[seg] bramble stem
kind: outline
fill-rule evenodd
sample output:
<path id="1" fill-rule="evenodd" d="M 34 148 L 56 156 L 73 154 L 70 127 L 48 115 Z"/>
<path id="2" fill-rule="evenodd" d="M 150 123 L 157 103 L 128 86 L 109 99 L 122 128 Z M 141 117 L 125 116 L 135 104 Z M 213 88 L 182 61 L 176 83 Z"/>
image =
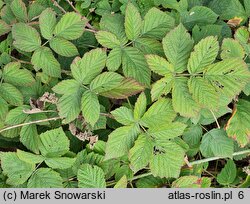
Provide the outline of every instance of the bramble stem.
<path id="1" fill-rule="evenodd" d="M 213 157 L 209 158 L 195 161 L 189 163 L 191 166 L 207 162 L 216 160 L 221 159 L 227 159 L 224 157 Z M 128 179 L 128 183 L 129 182 L 145 177 L 152 175 L 152 172 L 148 172 L 134 177 L 132 179 Z M 236 156 L 246 154 L 250 154 L 250 150 L 243 150 L 245 151 L 241 151 L 233 153 L 233 156 Z M 115 185 L 118 182 L 114 181 L 109 181 L 111 182 L 107 182 L 107 187 Z"/>
<path id="2" fill-rule="evenodd" d="M 190 163 L 192 166 L 195 165 L 207 162 L 216 160 L 221 159 L 225 159 L 225 157 L 210 157 L 212 158 L 208 158 L 204 159 L 191 162 Z M 241 151 L 233 153 L 232 157 L 233 156 L 236 156 L 244 154 L 250 154 L 250 150 L 243 150 L 245 151 Z"/>
<path id="3" fill-rule="evenodd" d="M 213 111 L 211 109 L 210 111 L 212 114 L 214 118 L 218 128 L 219 130 L 221 128 L 217 119 Z"/>
<path id="4" fill-rule="evenodd" d="M 20 127 L 29 125 L 33 124 L 46 122 L 49 121 L 53 121 L 62 119 L 64 118 L 58 117 L 53 117 L 55 118 L 51 118 L 40 120 L 28 122 L 16 125 L 15 125 L 1 129 L 0 132 L 1 133 L 8 130 Z"/>
<path id="5" fill-rule="evenodd" d="M 55 6 L 59 8 L 64 14 L 67 13 L 64 9 L 65 8 L 63 8 L 58 4 L 56 0 L 51 0 Z"/>

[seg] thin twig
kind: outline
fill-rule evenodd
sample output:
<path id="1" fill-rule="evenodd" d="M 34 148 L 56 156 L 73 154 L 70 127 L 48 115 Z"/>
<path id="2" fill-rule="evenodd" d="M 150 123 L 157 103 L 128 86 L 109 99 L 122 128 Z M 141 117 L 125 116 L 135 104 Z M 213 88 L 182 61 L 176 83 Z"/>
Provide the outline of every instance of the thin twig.
<path id="1" fill-rule="evenodd" d="M 58 7 L 63 13 L 68 13 L 63 9 L 65 8 L 63 8 L 58 4 L 56 0 L 50 0 L 53 2 L 54 6 Z"/>
<path id="2" fill-rule="evenodd" d="M 79 11 L 78 11 L 70 0 L 66 0 L 66 1 L 77 14 L 81 15 L 83 21 L 84 19 L 86 22 L 86 27 L 89 28 L 88 31 L 93 32 L 94 32 L 95 34 L 96 30 L 90 23 L 89 25 L 89 21 L 84 15 L 83 17 Z M 87 30 L 86 28 L 85 30 Z"/>
<path id="3" fill-rule="evenodd" d="M 68 0 L 66 0 L 67 2 L 75 12 L 81 15 L 78 10 L 74 7 L 73 2 L 72 2 Z"/>
<path id="4" fill-rule="evenodd" d="M 38 21 L 35 21 L 27 23 L 29 25 L 38 25 L 40 23 Z"/>
<path id="5" fill-rule="evenodd" d="M 64 118 L 58 117 L 53 117 L 55 118 L 51 118 L 40 120 L 28 122 L 16 125 L 15 125 L 1 129 L 0 132 L 1 133 L 8 130 L 20 127 L 29 125 L 33 124 L 46 122 L 49 121 L 53 121 L 62 119 Z"/>
<path id="6" fill-rule="evenodd" d="M 83 30 L 88 31 L 94 33 L 98 32 L 97 31 L 93 29 L 84 28 L 86 29 Z M 85 25 L 88 27 L 90 26 Z"/>
<path id="7" fill-rule="evenodd" d="M 217 119 L 213 111 L 210 109 L 210 111 L 212 114 L 216 122 L 218 128 L 220 129 L 221 128 Z"/>
<path id="8" fill-rule="evenodd" d="M 11 58 L 21 63 L 26 64 L 33 64 L 30 62 L 21 60 L 16 58 L 12 56 L 11 57 Z"/>
<path id="9" fill-rule="evenodd" d="M 101 116 L 104 116 L 109 118 L 114 119 L 114 116 L 110 114 L 106 113 L 100 113 Z"/>

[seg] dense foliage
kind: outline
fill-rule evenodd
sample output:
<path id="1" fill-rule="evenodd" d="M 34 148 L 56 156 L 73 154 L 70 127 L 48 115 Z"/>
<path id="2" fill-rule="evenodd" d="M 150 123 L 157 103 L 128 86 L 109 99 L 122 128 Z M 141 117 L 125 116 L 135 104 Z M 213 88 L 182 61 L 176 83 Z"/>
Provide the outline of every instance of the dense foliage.
<path id="1" fill-rule="evenodd" d="M 249 157 L 250 153 L 250 77 L 249 67 L 250 59 L 250 29 L 248 25 L 250 14 L 250 0 L 78 0 L 74 1 L 64 0 L 0 0 L 0 67 L 0 156 L 1 160 L 0 187 L 86 187 L 113 187 L 117 188 L 136 187 L 250 187 Z"/>

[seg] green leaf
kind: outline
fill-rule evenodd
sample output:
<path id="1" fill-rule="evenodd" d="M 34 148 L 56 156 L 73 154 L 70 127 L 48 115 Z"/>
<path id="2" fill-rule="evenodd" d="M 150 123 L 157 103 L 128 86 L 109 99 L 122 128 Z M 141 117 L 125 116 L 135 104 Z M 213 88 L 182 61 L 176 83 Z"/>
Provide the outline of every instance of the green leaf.
<path id="1" fill-rule="evenodd" d="M 150 37 L 155 38 L 161 40 L 167 32 L 169 32 L 175 25 L 175 19 L 169 15 L 162 11 L 156 8 L 153 8 L 149 10 L 145 16 L 144 19 L 142 30 L 142 36 Z"/>
<path id="2" fill-rule="evenodd" d="M 194 48 L 194 51 L 192 52 L 190 57 L 188 61 L 188 69 L 189 73 L 193 74 L 202 72 L 206 66 L 207 66 L 213 63 L 215 60 L 218 54 L 219 48 L 219 44 L 216 37 L 211 36 L 201 40 Z"/>
<path id="3" fill-rule="evenodd" d="M 235 17 L 246 19 L 247 17 L 245 10 L 243 6 L 239 0 L 213 0 L 209 5 L 209 7 L 213 10 L 218 14 L 219 14 L 221 19 L 224 20 L 229 20 Z"/>
<path id="4" fill-rule="evenodd" d="M 193 99 L 204 108 L 208 108 L 214 110 L 218 109 L 219 103 L 219 93 L 215 88 L 215 87 L 211 85 L 211 84 L 208 80 L 201 77 L 191 77 L 188 82 L 188 84 L 189 90 L 192 95 Z"/>
<path id="5" fill-rule="evenodd" d="M 114 13 L 116 14 L 109 14 L 103 15 L 100 22 L 100 26 L 101 30 L 109 31 L 110 32 L 114 34 L 115 34 L 122 44 L 126 44 L 128 40 L 127 39 L 125 31 L 124 22 L 124 16 L 120 14 Z"/>
<path id="6" fill-rule="evenodd" d="M 8 83 L 2 83 L 0 86 L 0 96 L 11 105 L 18 106 L 22 105 L 23 103 L 23 97 L 20 91 L 14 86 Z"/>
<path id="7" fill-rule="evenodd" d="M 116 87 L 109 91 L 104 92 L 100 94 L 100 95 L 111 98 L 120 99 L 124 99 L 130 96 L 134 95 L 143 91 L 144 90 L 144 86 L 139 83 L 133 79 L 131 78 L 124 78 L 121 83 Z"/>
<path id="8" fill-rule="evenodd" d="M 162 141 L 166 141 L 167 139 L 171 139 L 179 136 L 183 134 L 184 131 L 187 126 L 187 125 L 184 124 L 179 122 L 175 122 L 173 123 L 167 123 L 160 126 L 152 126 L 148 131 L 148 133 L 159 141 L 162 140 Z"/>
<path id="9" fill-rule="evenodd" d="M 83 164 L 78 171 L 77 175 L 78 183 L 78 187 L 81 188 L 106 188 L 105 177 L 103 170 L 101 168 L 97 166 L 93 166 L 89 164 Z"/>
<path id="10" fill-rule="evenodd" d="M 50 130 L 40 134 L 40 138 L 41 140 L 39 146 L 39 150 L 40 150 L 42 155 L 46 157 L 56 157 L 61 156 L 68 152 L 69 150 L 69 140 L 65 134 L 62 128 L 61 127 L 59 128 Z"/>
<path id="11" fill-rule="evenodd" d="M 227 36 L 227 32 L 228 32 L 228 36 L 231 31 L 228 27 L 225 26 L 225 24 L 220 25 L 214 24 L 213 25 L 197 26 L 196 24 L 192 30 L 192 36 L 195 42 L 195 44 L 202 40 L 203 39 L 210 36 L 217 36 L 219 40 L 221 40 L 223 36 L 221 35 L 223 35 Z M 222 31 L 223 29 L 223 33 Z M 224 33 L 225 31 L 225 35 Z M 223 27 L 224 26 L 226 27 Z"/>
<path id="12" fill-rule="evenodd" d="M 67 169 L 73 166 L 73 165 L 76 160 L 76 158 L 62 157 L 56 157 L 52 158 L 47 158 L 46 157 L 45 162 L 50 168 L 55 169 Z"/>
<path id="13" fill-rule="evenodd" d="M 28 13 L 28 17 L 29 21 L 35 20 L 46 8 L 44 4 L 43 6 L 41 3 L 42 2 L 37 1 L 33 2 L 33 3 L 29 5 Z"/>
<path id="14" fill-rule="evenodd" d="M 39 168 L 31 177 L 28 182 L 27 187 L 30 188 L 62 188 L 63 186 L 62 181 L 63 183 L 63 180 L 58 172 L 51 170 L 53 169 L 47 168 Z"/>
<path id="15" fill-rule="evenodd" d="M 50 76 L 55 77 L 61 77 L 61 70 L 59 62 L 57 61 L 52 52 L 48 47 L 41 47 L 41 48 L 36 50 L 33 54 L 31 59 L 31 63 L 35 66 L 34 67 L 37 71 L 40 69 L 42 69 L 44 73 Z"/>
<path id="16" fill-rule="evenodd" d="M 137 99 L 136 104 L 135 102 L 134 112 L 134 116 L 135 120 L 137 120 L 141 119 L 141 118 L 144 114 L 146 111 L 147 103 L 147 99 L 145 93 L 143 93 L 145 92 L 141 93 Z"/>
<path id="17" fill-rule="evenodd" d="M 80 87 L 80 83 L 73 79 L 66 79 L 68 80 L 64 80 L 55 85 L 52 89 L 55 93 L 62 94 L 66 94 L 65 91 L 67 88 L 67 94 L 74 94 Z"/>
<path id="18" fill-rule="evenodd" d="M 166 141 L 156 148 L 160 150 L 160 153 L 157 153 L 151 158 L 150 163 L 150 168 L 153 175 L 153 176 L 162 178 L 166 177 L 167 178 L 176 178 L 179 176 L 181 168 L 183 164 L 184 158 L 184 151 L 180 146 L 173 142 L 168 142 Z"/>
<path id="19" fill-rule="evenodd" d="M 226 165 L 225 166 L 217 176 L 217 178 L 216 178 L 219 184 L 224 185 L 228 185 L 232 183 L 233 183 L 236 178 L 237 172 L 236 166 L 233 160 L 228 160 Z"/>
<path id="20" fill-rule="evenodd" d="M 145 54 L 154 54 L 162 56 L 164 56 L 164 53 L 163 48 L 161 42 L 158 41 L 154 39 L 150 38 L 144 38 L 140 37 L 142 38 L 137 38 L 134 42 L 134 47 L 135 47 Z"/>
<path id="21" fill-rule="evenodd" d="M 8 111 L 8 104 L 1 96 L 0 98 L 0 121 L 4 120 L 6 115 L 7 115 Z"/>
<path id="22" fill-rule="evenodd" d="M 246 64 L 244 61 L 238 58 L 230 58 L 214 64 L 207 67 L 207 71 L 205 73 L 205 78 L 207 78 L 213 85 L 216 89 L 220 91 L 222 95 L 224 95 L 230 99 L 230 101 L 233 97 L 241 92 L 250 79 L 250 73 Z"/>
<path id="23" fill-rule="evenodd" d="M 80 14 L 74 13 L 76 12 L 69 12 L 62 16 L 62 17 L 55 27 L 54 32 L 54 34 L 55 36 L 64 38 L 67 40 L 74 40 L 78 38 L 83 34 L 85 23 L 81 18 Z"/>
<path id="24" fill-rule="evenodd" d="M 127 108 L 128 107 L 121 106 L 123 107 L 118 108 L 111 112 L 112 115 L 114 116 L 115 120 L 124 125 L 131 125 L 136 122 L 135 121 L 133 116 L 133 112 L 132 110 Z"/>
<path id="25" fill-rule="evenodd" d="M 6 116 L 4 122 L 6 126 L 12 126 L 21 124 L 25 122 L 29 119 L 30 116 L 23 111 L 28 109 L 26 108 L 30 106 L 19 106 L 21 107 L 17 107 L 10 110 Z M 18 126 L 9 130 L 4 131 L 1 133 L 3 136 L 13 138 L 19 136 L 20 132 L 20 130 L 25 126 Z"/>
<path id="26" fill-rule="evenodd" d="M 230 119 L 229 119 L 225 128 L 228 135 L 229 136 L 236 140 L 242 147 L 246 146 L 250 141 L 249 137 L 250 129 L 250 112 L 249 114 L 250 106 L 250 102 L 245 100 L 241 99 L 235 106 L 233 113 Z"/>
<path id="27" fill-rule="evenodd" d="M 211 180 L 209 178 L 205 177 L 200 178 L 197 176 L 183 176 L 179 178 L 172 183 L 172 188 L 209 188 L 211 184 Z"/>
<path id="28" fill-rule="evenodd" d="M 75 59 L 71 65 L 71 69 L 73 77 L 78 81 L 81 83 L 86 84 L 90 84 L 91 81 L 100 74 L 105 66 L 106 60 L 106 54 L 105 50 L 98 48 L 99 49 L 94 49 L 89 52 L 85 53 L 82 59 L 78 58 Z"/>
<path id="29" fill-rule="evenodd" d="M 28 152 L 23 151 L 18 149 L 17 152 L 17 157 L 21 160 L 31 164 L 35 164 L 42 163 L 44 161 L 44 157 L 40 155 L 36 155 Z"/>
<path id="30" fill-rule="evenodd" d="M 11 8 L 9 4 L 5 5 L 1 10 L 1 19 L 5 21 L 6 23 L 11 24 L 15 23 L 16 21 L 16 19 L 12 11 L 11 12 Z"/>
<path id="31" fill-rule="evenodd" d="M 81 99 L 83 91 L 80 89 L 80 85 L 79 83 L 78 87 L 73 87 L 71 92 L 65 94 L 59 99 L 58 104 L 58 108 L 60 117 L 64 118 L 63 122 L 66 123 L 68 123 L 76 119 L 80 113 L 81 109 Z M 75 89 L 75 92 L 72 92 L 74 91 Z"/>
<path id="32" fill-rule="evenodd" d="M 25 3 L 21 0 L 13 0 L 10 6 L 11 9 L 14 15 L 15 15 L 19 22 L 27 22 L 28 20 L 27 9 Z"/>
<path id="33" fill-rule="evenodd" d="M 5 119 L 5 123 L 8 125 L 14 125 L 19 124 L 24 122 L 28 116 L 28 115 L 23 112 L 24 109 L 30 106 L 19 106 L 21 107 L 17 107 L 10 110 L 7 115 Z"/>
<path id="34" fill-rule="evenodd" d="M 121 46 L 121 42 L 118 39 L 113 33 L 106 31 L 98 31 L 95 36 L 96 36 L 97 41 L 104 47 L 110 48 L 111 49 L 115 49 L 113 48 L 119 47 Z"/>
<path id="35" fill-rule="evenodd" d="M 227 38 L 226 37 L 223 41 L 221 49 L 222 49 L 221 56 L 222 59 L 228 59 L 237 57 L 241 59 L 243 59 L 246 53 L 245 53 L 244 49 L 239 42 L 233 39 Z"/>
<path id="36" fill-rule="evenodd" d="M 165 77 L 159 80 L 152 84 L 151 93 L 151 95 L 152 101 L 156 101 L 157 100 L 163 95 L 167 95 L 171 91 L 173 82 L 173 75 L 171 74 L 167 74 Z"/>
<path id="37" fill-rule="evenodd" d="M 103 92 L 109 91 L 116 87 L 122 82 L 123 78 L 121 75 L 114 72 L 105 72 L 99 75 L 91 82 L 90 87 L 91 90 L 96 93 L 99 94 Z"/>
<path id="38" fill-rule="evenodd" d="M 109 56 L 108 54 L 106 65 L 109 71 L 117 71 L 121 65 L 122 63 L 122 50 L 119 48 L 114 48 L 114 49 L 110 51 Z"/>
<path id="39" fill-rule="evenodd" d="M 114 158 L 118 158 L 128 153 L 129 149 L 132 147 L 135 140 L 140 131 L 139 127 L 136 125 L 132 125 L 130 126 L 126 126 L 115 129 L 109 136 L 108 139 L 105 152 L 106 152 L 105 158 L 106 160 Z"/>
<path id="40" fill-rule="evenodd" d="M 39 24 L 42 36 L 46 39 L 48 40 L 52 39 L 53 35 L 53 33 L 56 23 L 56 15 L 54 11 L 50 8 L 48 8 L 42 12 L 39 17 Z"/>
<path id="41" fill-rule="evenodd" d="M 35 81 L 30 71 L 29 71 L 25 69 L 20 69 L 21 67 L 21 63 L 17 62 L 11 62 L 4 67 L 3 71 L 3 75 L 4 81 L 13 85 L 22 86 L 28 86 L 35 82 Z"/>
<path id="42" fill-rule="evenodd" d="M 142 25 L 142 20 L 139 12 L 135 6 L 131 3 L 128 3 L 127 6 L 125 14 L 125 31 L 127 36 L 129 40 L 133 40 L 139 37 L 141 31 Z"/>
<path id="43" fill-rule="evenodd" d="M 151 157 L 153 154 L 153 140 L 149 136 L 145 134 L 141 134 L 135 142 L 135 143 L 132 149 L 130 149 L 129 154 L 129 159 L 131 164 L 130 166 L 134 173 L 135 173 L 147 166 Z"/>
<path id="44" fill-rule="evenodd" d="M 89 91 L 84 92 L 82 96 L 81 103 L 81 108 L 84 119 L 93 126 L 95 125 L 95 124 L 98 120 L 100 116 L 100 106 L 97 95 L 94 93 L 88 90 Z"/>
<path id="45" fill-rule="evenodd" d="M 162 98 L 157 101 L 149 108 L 140 121 L 140 124 L 144 125 L 142 126 L 151 127 L 158 126 L 161 124 L 169 123 L 170 122 L 176 117 L 176 113 L 174 111 L 170 100 L 165 98 Z"/>
<path id="46" fill-rule="evenodd" d="M 127 186 L 128 181 L 126 175 L 124 175 L 116 184 L 114 187 L 115 188 L 126 188 Z"/>
<path id="47" fill-rule="evenodd" d="M 120 166 L 121 167 L 117 169 L 115 175 L 115 180 L 118 181 L 125 175 L 128 179 L 132 179 L 133 177 L 133 172 L 130 168 L 129 165 L 125 164 L 124 164 Z"/>
<path id="48" fill-rule="evenodd" d="M 131 77 L 135 79 L 144 85 L 149 86 L 150 84 L 151 73 L 150 70 L 147 65 L 144 55 L 137 49 L 133 47 L 127 47 L 122 50 L 122 66 L 124 74 L 127 77 Z"/>
<path id="49" fill-rule="evenodd" d="M 182 137 L 185 142 L 189 145 L 190 149 L 194 148 L 192 147 L 198 147 L 196 146 L 200 144 L 200 141 L 202 137 L 203 131 L 200 125 L 193 125 L 191 126 L 187 128 L 186 128 L 185 132 L 184 132 Z"/>
<path id="50" fill-rule="evenodd" d="M 181 113 L 179 114 L 185 117 L 197 117 L 198 114 L 200 110 L 200 106 L 196 103 L 189 92 L 188 85 L 187 86 L 188 79 L 183 77 L 181 78 L 176 78 L 174 81 L 173 89 L 172 91 L 173 103 L 173 107 L 176 112 Z"/>
<path id="51" fill-rule="evenodd" d="M 193 40 L 192 40 L 190 35 L 182 24 L 179 25 L 179 26 L 172 30 L 164 37 L 162 42 L 163 44 L 163 48 L 166 56 L 169 62 L 173 65 L 175 72 L 181 73 L 187 69 L 187 65 L 190 54 L 193 48 Z"/>
<path id="52" fill-rule="evenodd" d="M 216 21 L 218 17 L 219 16 L 210 9 L 210 8 L 203 6 L 195 6 L 186 13 L 184 14 L 186 15 L 182 15 L 182 19 L 181 21 L 189 30 L 193 28 L 196 25 L 201 25 L 201 26 L 205 25 L 214 24 Z"/>
<path id="53" fill-rule="evenodd" d="M 146 55 L 146 59 L 149 67 L 152 71 L 158 74 L 163 76 L 167 75 L 172 72 L 174 72 L 174 69 L 172 65 L 165 59 L 156 55 Z"/>
<path id="54" fill-rule="evenodd" d="M 136 183 L 136 187 L 139 188 L 157 188 L 161 187 L 166 183 L 166 179 L 162 179 L 158 177 L 155 177 L 151 175 L 149 176 L 148 176 L 138 179 L 138 181 Z"/>
<path id="55" fill-rule="evenodd" d="M 203 136 L 200 148 L 201 152 L 204 157 L 211 157 L 215 156 L 220 157 L 227 157 L 231 158 L 234 150 L 234 147 L 233 140 L 229 138 L 228 137 L 225 131 L 220 129 L 212 129 L 212 130 L 208 132 Z"/>
<path id="56" fill-rule="evenodd" d="M 35 169 L 35 165 L 33 164 L 31 164 L 21 160 L 18 158 L 16 153 L 10 152 L 5 153 L 1 154 L 1 166 L 3 170 L 3 173 L 8 176 L 8 179 L 6 181 L 7 184 L 15 186 L 22 184 L 29 178 Z"/>
<path id="57" fill-rule="evenodd" d="M 243 46 L 246 53 L 247 54 L 249 54 L 250 52 L 250 45 L 248 44 L 248 40 L 250 35 L 248 29 L 245 27 L 241 27 L 237 29 L 234 36 L 235 40 L 237 40 L 241 45 L 242 46 Z M 229 48 L 232 49 L 234 50 L 234 48 Z M 230 43 L 233 44 L 235 43 Z M 228 45 L 227 47 L 229 47 Z M 238 45 L 237 47 L 239 47 Z"/>
<path id="58" fill-rule="evenodd" d="M 38 133 L 36 124 L 29 124 L 31 125 L 24 126 L 21 128 L 20 135 L 20 142 L 28 149 L 32 151 L 36 154 L 39 154 L 39 149 L 38 147 L 40 142 L 40 138 Z M 26 122 L 34 121 L 35 120 L 39 120 L 39 118 L 37 119 L 32 119 L 29 115 L 25 121 Z M 42 119 L 44 119 L 43 117 Z"/>
<path id="59" fill-rule="evenodd" d="M 26 24 L 22 23 L 16 23 L 18 24 L 14 24 L 12 28 L 12 35 L 14 40 L 13 45 L 17 48 L 23 51 L 28 52 L 32 52 L 41 47 L 41 39 L 39 34 L 36 29 Z"/>
<path id="60" fill-rule="evenodd" d="M 1 36 L 7 33 L 11 30 L 11 28 L 5 21 L 1 20 L 0 21 L 0 36 Z"/>
<path id="61" fill-rule="evenodd" d="M 72 43 L 62 38 L 56 37 L 52 39 L 51 39 L 49 43 L 51 48 L 58 54 L 62 56 L 68 57 L 72 57 L 77 55 L 79 54 L 77 49 L 75 45 Z"/>

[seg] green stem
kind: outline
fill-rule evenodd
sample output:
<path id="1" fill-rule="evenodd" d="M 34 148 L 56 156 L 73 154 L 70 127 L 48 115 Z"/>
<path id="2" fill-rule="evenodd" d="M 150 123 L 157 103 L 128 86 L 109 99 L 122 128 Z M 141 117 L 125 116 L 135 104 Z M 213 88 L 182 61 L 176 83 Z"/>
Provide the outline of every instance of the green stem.
<path id="1" fill-rule="evenodd" d="M 239 184 L 239 188 L 249 188 L 250 186 L 250 175 L 248 175 L 245 181 L 240 185 Z"/>
<path id="2" fill-rule="evenodd" d="M 221 159 L 225 159 L 225 157 L 213 157 L 205 159 L 204 159 L 192 162 L 189 163 L 193 166 L 194 165 L 203 163 L 216 160 Z M 130 179 L 128 179 L 128 183 L 129 182 L 142 178 L 152 175 L 152 172 L 147 172 L 149 173 L 145 173 L 134 177 Z M 249 150 L 239 151 L 240 152 L 236 152 L 232 155 L 235 156 L 245 154 L 250 154 L 250 148 Z M 112 186 L 116 184 L 116 181 L 110 181 L 109 183 L 108 181 L 106 186 L 108 187 Z M 248 178 L 249 180 L 246 180 L 245 184 L 249 185 L 250 180 L 250 178 Z M 242 185 L 244 186 L 243 183 Z"/>
<path id="3" fill-rule="evenodd" d="M 195 165 L 207 162 L 216 160 L 221 159 L 225 159 L 225 157 L 212 157 L 210 158 L 205 159 L 194 161 L 195 162 L 190 162 L 190 163 L 192 166 Z M 232 157 L 233 156 L 235 156 L 245 154 L 250 154 L 250 149 L 248 150 L 246 150 L 238 152 L 233 153 Z"/>

